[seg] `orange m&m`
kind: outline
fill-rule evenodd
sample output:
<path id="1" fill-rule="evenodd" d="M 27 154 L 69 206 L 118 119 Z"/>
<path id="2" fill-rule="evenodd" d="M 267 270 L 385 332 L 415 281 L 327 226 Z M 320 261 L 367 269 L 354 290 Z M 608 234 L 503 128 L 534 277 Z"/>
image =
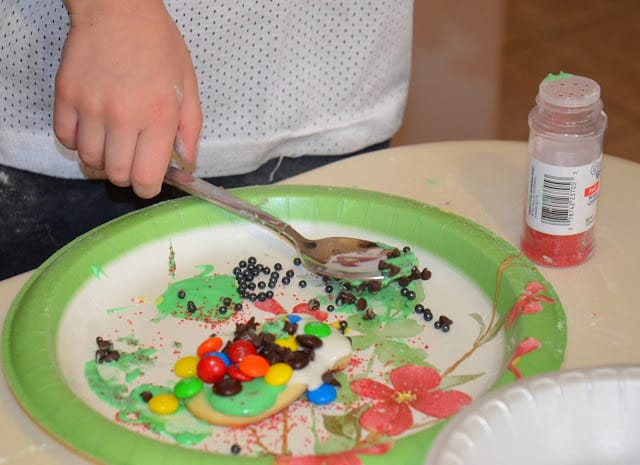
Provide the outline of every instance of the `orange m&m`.
<path id="1" fill-rule="evenodd" d="M 259 355 L 253 354 L 248 354 L 239 362 L 238 366 L 239 370 L 246 375 L 254 378 L 258 377 L 262 377 L 269 371 L 270 365 L 268 361 L 263 357 Z"/>
<path id="2" fill-rule="evenodd" d="M 200 358 L 207 353 L 217 351 L 222 347 L 223 341 L 220 337 L 214 336 L 207 339 L 200 344 L 197 350 L 197 354 Z"/>

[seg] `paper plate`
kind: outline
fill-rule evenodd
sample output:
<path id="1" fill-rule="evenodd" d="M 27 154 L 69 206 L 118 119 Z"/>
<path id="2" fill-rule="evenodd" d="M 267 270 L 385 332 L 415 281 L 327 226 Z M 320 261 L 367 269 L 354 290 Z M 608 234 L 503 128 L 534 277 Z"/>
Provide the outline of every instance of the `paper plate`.
<path id="1" fill-rule="evenodd" d="M 423 460 L 435 435 L 451 416 L 481 394 L 524 377 L 559 369 L 563 360 L 566 343 L 566 320 L 557 295 L 536 269 L 515 247 L 475 224 L 445 211 L 409 200 L 373 192 L 319 187 L 274 186 L 238 189 L 236 194 L 293 224 L 306 236 L 351 235 L 409 248 L 433 276 L 420 284 L 406 315 L 395 304 L 374 320 L 365 320 L 358 311 L 348 312 L 337 304 L 331 312 L 323 281 L 293 264 L 293 249 L 273 234 L 197 199 L 186 198 L 161 204 L 121 218 L 96 229 L 63 248 L 34 273 L 11 307 L 3 328 L 2 355 L 8 382 L 18 402 L 44 429 L 80 453 L 107 464 L 148 465 L 163 463 L 220 464 L 260 464 L 379 463 L 414 464 Z M 238 428 L 212 426 L 196 419 L 181 406 L 175 415 L 154 415 L 140 399 L 141 390 L 171 391 L 178 380 L 173 370 L 176 360 L 195 354 L 198 344 L 212 333 L 221 334 L 254 315 L 259 322 L 274 316 L 245 299 L 242 310 L 221 321 L 204 312 L 213 280 L 232 275 L 234 266 L 251 256 L 269 268 L 279 262 L 295 273 L 289 285 L 277 284 L 274 297 L 282 308 L 293 313 L 318 296 L 328 323 L 346 320 L 353 345 L 352 364 L 336 376 L 341 385 L 335 402 L 316 406 L 303 396 L 284 412 L 255 425 Z M 96 337 L 110 341 L 122 357 L 117 363 L 95 363 Z M 198 310 L 195 314 L 167 310 L 168 301 L 176 310 L 176 292 L 189 288 Z M 444 315 L 452 321 L 448 333 L 436 328 L 434 322 Z M 433 321 L 412 310 L 417 302 L 432 310 Z"/>
<path id="2" fill-rule="evenodd" d="M 630 465 L 640 463 L 640 446 L 636 435 L 640 428 L 640 366 L 604 366 L 558 372 L 547 375 L 539 375 L 505 387 L 478 400 L 452 420 L 437 438 L 426 460 L 426 465 L 506 465 L 516 463 L 520 465 L 601 464 Z"/>

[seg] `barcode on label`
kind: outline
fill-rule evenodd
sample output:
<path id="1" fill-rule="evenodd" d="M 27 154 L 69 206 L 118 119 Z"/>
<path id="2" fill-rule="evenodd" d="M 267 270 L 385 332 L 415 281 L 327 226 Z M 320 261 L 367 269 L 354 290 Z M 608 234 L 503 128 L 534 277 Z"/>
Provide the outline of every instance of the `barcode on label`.
<path id="1" fill-rule="evenodd" d="M 571 177 L 556 176 L 545 174 L 543 180 L 541 215 L 541 222 L 546 224 L 560 226 L 568 226 L 571 224 L 573 208 L 575 201 L 575 179 Z"/>

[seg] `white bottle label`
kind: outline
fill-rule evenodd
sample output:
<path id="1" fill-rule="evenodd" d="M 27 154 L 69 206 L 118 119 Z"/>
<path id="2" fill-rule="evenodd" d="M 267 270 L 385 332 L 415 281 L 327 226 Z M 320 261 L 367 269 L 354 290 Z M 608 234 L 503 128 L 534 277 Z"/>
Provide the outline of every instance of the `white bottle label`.
<path id="1" fill-rule="evenodd" d="M 531 228 L 547 234 L 564 236 L 582 233 L 592 227 L 595 222 L 599 189 L 601 158 L 586 165 L 574 167 L 563 167 L 548 164 L 535 159 L 531 159 L 528 188 L 527 223 Z"/>

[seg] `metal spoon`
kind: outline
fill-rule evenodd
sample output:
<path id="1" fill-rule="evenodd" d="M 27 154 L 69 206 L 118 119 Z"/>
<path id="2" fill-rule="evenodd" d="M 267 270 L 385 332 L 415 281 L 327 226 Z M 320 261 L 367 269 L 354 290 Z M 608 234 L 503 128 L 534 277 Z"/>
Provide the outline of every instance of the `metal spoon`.
<path id="1" fill-rule="evenodd" d="M 346 237 L 332 237 L 317 239 L 307 239 L 285 222 L 207 182 L 175 167 L 169 167 L 165 176 L 165 182 L 195 196 L 213 203 L 231 212 L 262 226 L 267 227 L 289 241 L 295 247 L 303 265 L 309 270 L 320 275 L 339 279 L 365 281 L 383 279 L 382 273 L 378 268 L 379 261 L 386 258 L 388 250 L 382 247 L 377 243 L 362 239 Z"/>

